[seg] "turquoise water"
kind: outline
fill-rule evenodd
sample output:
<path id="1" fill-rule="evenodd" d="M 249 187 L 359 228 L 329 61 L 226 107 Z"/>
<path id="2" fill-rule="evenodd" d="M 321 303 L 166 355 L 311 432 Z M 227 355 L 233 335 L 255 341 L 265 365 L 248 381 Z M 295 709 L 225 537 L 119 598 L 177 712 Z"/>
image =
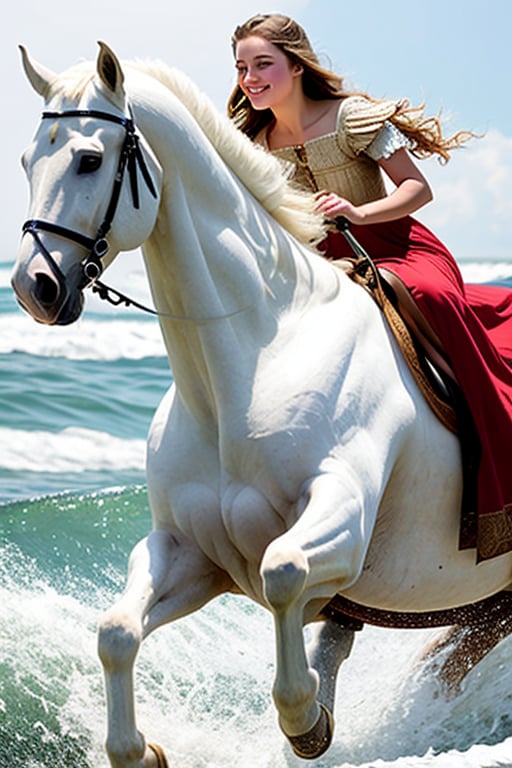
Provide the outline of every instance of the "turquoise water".
<path id="1" fill-rule="evenodd" d="M 133 545 L 151 529 L 144 473 L 145 438 L 154 410 L 172 380 L 156 320 L 131 310 L 113 310 L 92 297 L 80 323 L 66 328 L 39 327 L 16 307 L 4 268 L 0 278 L 0 768 L 96 768 L 107 765 L 104 753 L 105 715 L 102 673 L 96 654 L 96 627 L 99 613 L 108 607 L 123 588 L 127 557 Z M 279 733 L 270 694 L 273 674 L 273 628 L 268 614 L 243 599 L 222 598 L 195 615 L 157 631 L 143 646 L 137 666 L 137 701 L 141 727 L 148 737 L 163 744 L 176 768 L 286 768 L 304 764 L 291 757 Z M 469 767 L 512 765 L 512 679 L 508 661 L 512 644 L 507 641 L 470 675 L 463 696 L 450 704 L 437 698 L 436 680 L 418 677 L 415 661 L 431 632 L 394 632 L 367 627 L 358 638 L 351 660 L 341 671 L 337 703 L 338 725 L 335 743 L 326 757 L 311 764 L 323 768 L 432 766 Z M 512 265 L 480 264 L 465 265 L 469 278 L 512 284 Z M 117 287 L 145 300 L 145 278 L 135 267 Z"/>
<path id="2" fill-rule="evenodd" d="M 110 601 L 108 596 L 120 590 L 130 537 L 140 538 L 146 529 L 144 490 L 135 489 L 92 495 L 65 494 L 9 503 L 0 508 L 1 522 L 1 598 L 0 699 L 3 703 L 0 713 L 0 765 L 5 766 L 89 766 L 88 751 L 90 740 L 80 725 L 62 719 L 62 712 L 69 704 L 74 680 L 79 679 L 82 693 L 90 684 L 98 697 L 101 685 L 91 643 L 97 609 Z M 90 647 L 84 657 L 83 645 L 88 643 Z"/>

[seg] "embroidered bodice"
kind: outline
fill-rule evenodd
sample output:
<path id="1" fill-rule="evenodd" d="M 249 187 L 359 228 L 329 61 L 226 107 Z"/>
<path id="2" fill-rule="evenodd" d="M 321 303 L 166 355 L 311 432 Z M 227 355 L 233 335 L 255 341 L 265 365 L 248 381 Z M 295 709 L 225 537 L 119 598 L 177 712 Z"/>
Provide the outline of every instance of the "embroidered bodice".
<path id="1" fill-rule="evenodd" d="M 338 113 L 336 131 L 308 141 L 301 145 L 271 150 L 283 163 L 292 178 L 302 186 L 311 188 L 315 191 L 322 190 L 334 192 L 358 205 L 384 197 L 386 192 L 380 167 L 376 161 L 383 157 L 389 157 L 398 149 L 408 146 L 408 140 L 388 119 L 396 112 L 398 105 L 396 101 L 382 101 L 374 102 L 362 96 L 350 96 L 341 101 Z M 268 149 L 265 129 L 255 139 Z"/>

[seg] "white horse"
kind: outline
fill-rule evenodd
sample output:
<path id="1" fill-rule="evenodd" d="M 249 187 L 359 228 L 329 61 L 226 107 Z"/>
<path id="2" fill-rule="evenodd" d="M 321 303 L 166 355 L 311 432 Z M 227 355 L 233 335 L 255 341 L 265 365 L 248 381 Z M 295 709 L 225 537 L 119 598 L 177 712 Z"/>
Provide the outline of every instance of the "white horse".
<path id="1" fill-rule="evenodd" d="M 323 236 L 311 198 L 290 188 L 275 160 L 248 142 L 182 75 L 157 64 L 121 64 L 110 49 L 102 43 L 96 64 L 79 65 L 58 76 L 22 54 L 27 77 L 45 101 L 44 118 L 22 160 L 31 186 L 30 220 L 26 223 L 12 282 L 20 303 L 37 321 L 49 324 L 73 322 L 81 312 L 83 291 L 120 252 L 141 246 L 175 382 L 157 410 L 148 436 L 147 475 L 154 530 L 132 550 L 125 593 L 99 623 L 99 653 L 105 670 L 108 711 L 107 751 L 113 768 L 153 768 L 167 765 L 162 748 L 148 743 L 136 727 L 132 670 L 141 641 L 160 625 L 189 614 L 224 592 L 243 594 L 271 610 L 275 624 L 276 666 L 273 694 L 280 725 L 298 756 L 314 758 L 330 746 L 335 672 L 350 650 L 354 633 L 321 615 L 335 594 L 372 608 L 419 613 L 470 604 L 507 588 L 511 579 L 512 554 L 475 565 L 475 552 L 458 550 L 462 463 L 457 438 L 441 424 L 424 401 L 372 297 L 306 244 Z M 311 647 L 306 651 L 302 627 L 315 620 Z"/>

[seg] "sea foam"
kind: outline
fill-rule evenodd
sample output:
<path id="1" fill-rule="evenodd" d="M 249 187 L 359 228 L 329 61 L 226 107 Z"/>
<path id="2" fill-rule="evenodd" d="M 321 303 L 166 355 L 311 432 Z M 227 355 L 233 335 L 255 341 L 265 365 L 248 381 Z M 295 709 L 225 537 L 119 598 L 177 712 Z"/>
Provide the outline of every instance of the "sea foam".
<path id="1" fill-rule="evenodd" d="M 58 432 L 17 430 L 9 428 L 0 428 L 0 468 L 6 470 L 51 473 L 81 473 L 84 469 L 93 470 L 114 471 L 118 469 L 144 470 L 146 441 L 138 439 L 127 440 L 118 438 L 104 432 L 77 427 L 69 427 Z"/>

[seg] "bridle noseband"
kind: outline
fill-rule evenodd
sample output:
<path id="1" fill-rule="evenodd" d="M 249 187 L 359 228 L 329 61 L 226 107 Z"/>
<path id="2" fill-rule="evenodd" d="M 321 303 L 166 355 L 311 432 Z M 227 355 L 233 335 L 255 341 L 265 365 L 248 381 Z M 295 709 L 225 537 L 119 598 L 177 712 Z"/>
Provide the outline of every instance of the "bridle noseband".
<path id="1" fill-rule="evenodd" d="M 96 282 L 103 272 L 102 258 L 108 253 L 109 246 L 106 236 L 110 229 L 119 201 L 125 170 L 128 171 L 134 208 L 139 209 L 139 197 L 137 171 L 138 167 L 151 194 L 156 199 L 157 193 L 142 153 L 139 140 L 132 117 L 121 116 L 98 110 L 67 110 L 62 112 L 54 111 L 44 111 L 41 119 L 56 119 L 76 117 L 90 117 L 115 123 L 124 127 L 125 133 L 111 195 L 105 216 L 95 236 L 91 237 L 58 224 L 40 219 L 29 219 L 23 224 L 22 233 L 31 233 L 61 286 L 65 285 L 65 279 L 60 269 L 40 238 L 40 232 L 47 232 L 72 241 L 88 250 L 88 254 L 82 262 L 82 282 L 78 288 L 82 289 Z"/>

